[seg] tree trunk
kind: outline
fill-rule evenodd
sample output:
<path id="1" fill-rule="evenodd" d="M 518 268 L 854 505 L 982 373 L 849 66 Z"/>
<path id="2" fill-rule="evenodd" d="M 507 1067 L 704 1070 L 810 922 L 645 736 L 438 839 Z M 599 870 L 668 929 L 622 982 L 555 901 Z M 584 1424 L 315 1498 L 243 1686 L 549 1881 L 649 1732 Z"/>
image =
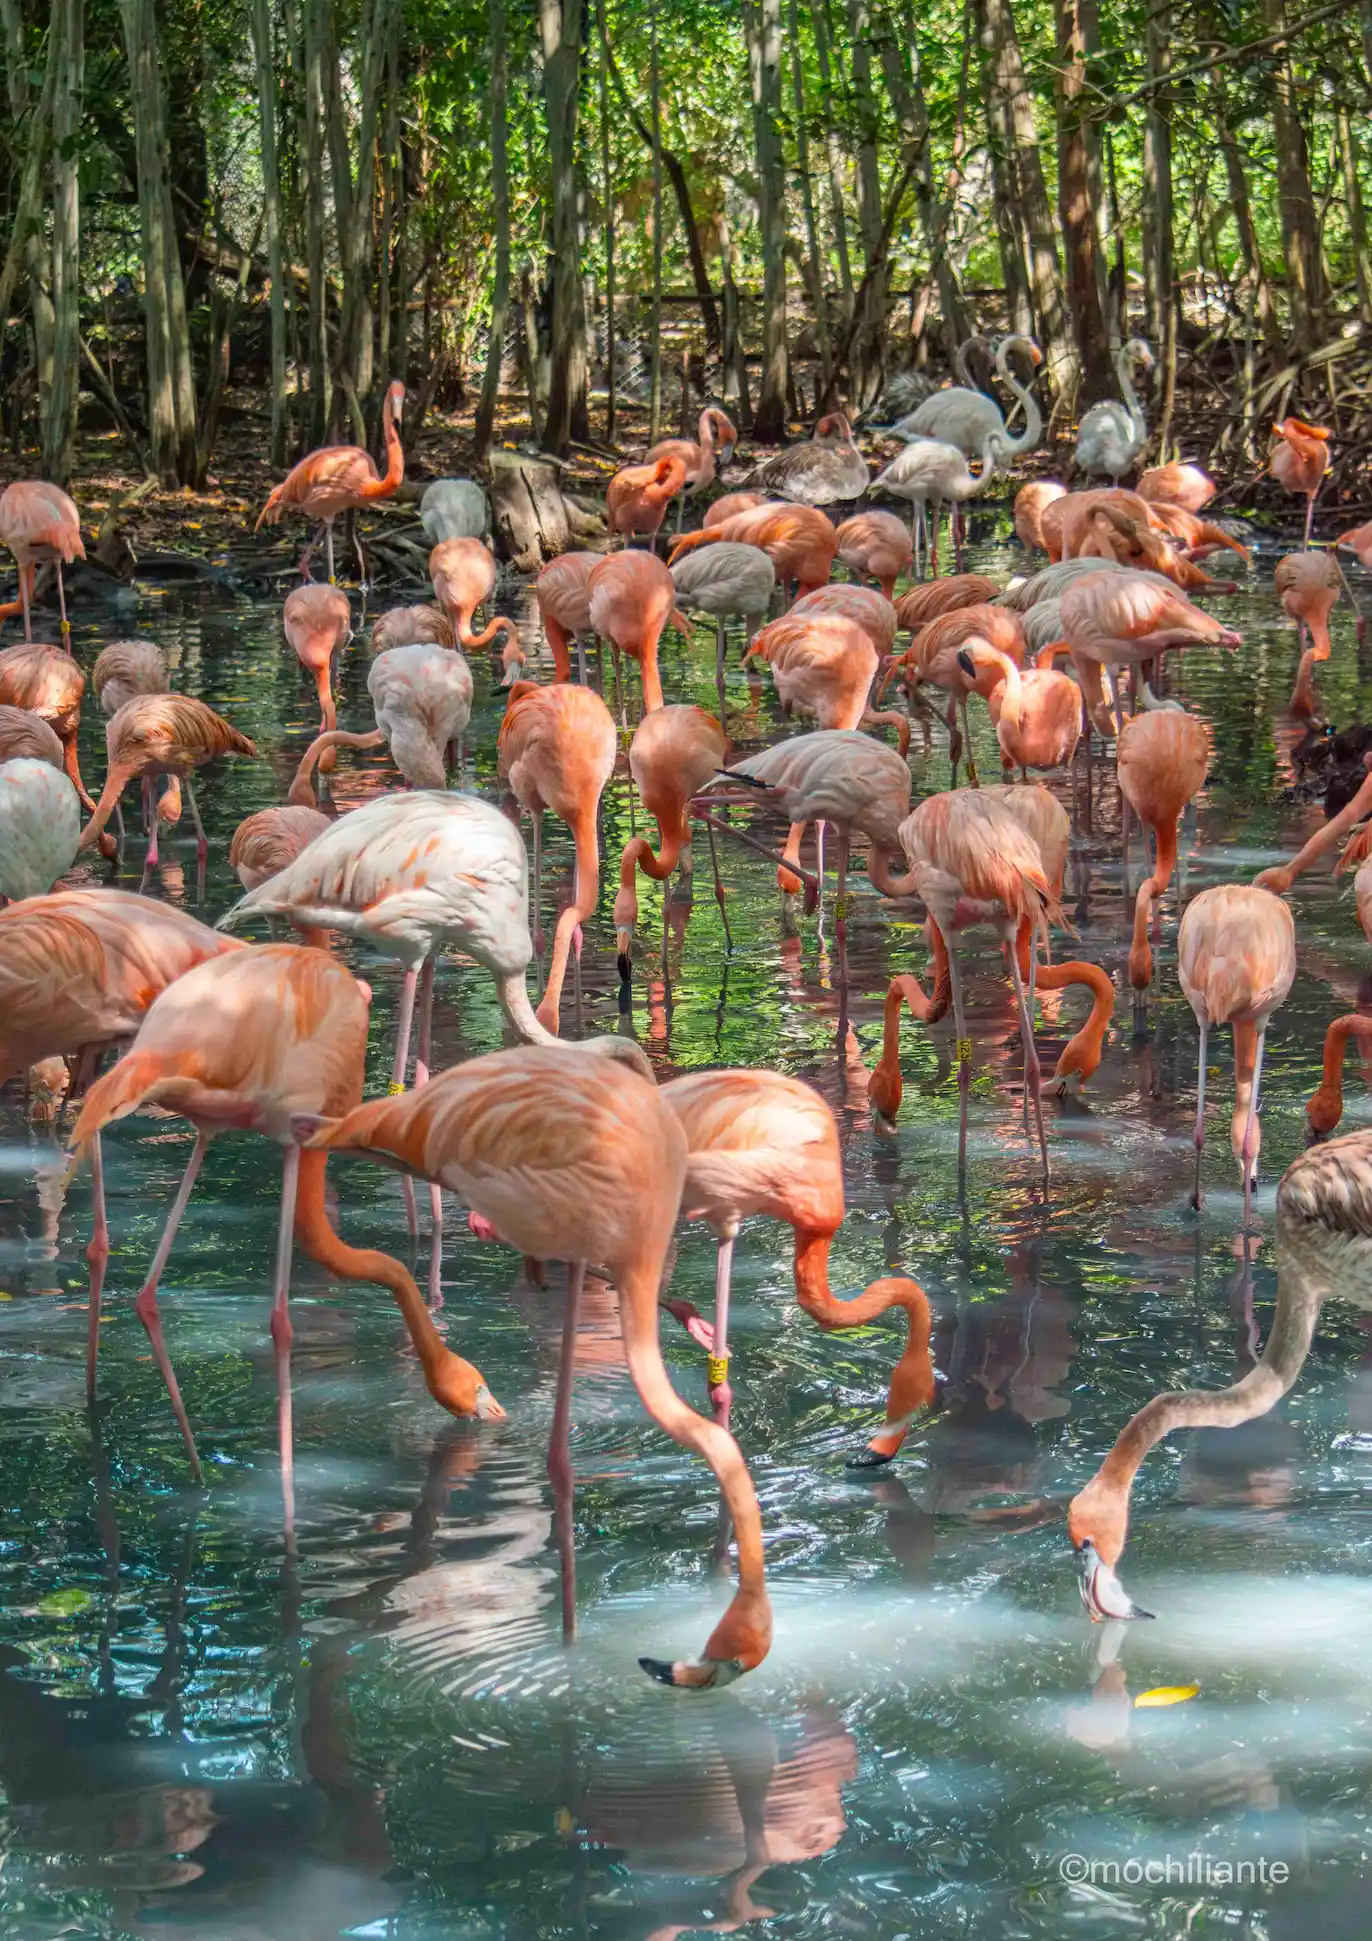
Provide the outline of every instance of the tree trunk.
<path id="1" fill-rule="evenodd" d="M 848 0 L 856 139 L 859 227 L 865 259 L 860 312 L 853 335 L 852 384 L 854 401 L 861 409 L 881 392 L 886 350 L 887 274 L 884 260 L 878 274 L 873 273 L 882 233 L 881 185 L 878 164 L 878 115 L 872 83 L 870 56 L 873 26 L 868 0 Z"/>
<path id="2" fill-rule="evenodd" d="M 1083 0 L 1057 0 L 1057 117 L 1059 152 L 1058 203 L 1065 249 L 1069 306 L 1082 373 L 1081 403 L 1087 405 L 1110 396 L 1113 380 L 1108 327 L 1100 295 L 1105 281 L 1100 272 L 1095 206 L 1092 198 L 1088 119 L 1085 104 L 1086 56 L 1094 49 L 1089 45 Z"/>
<path id="3" fill-rule="evenodd" d="M 763 260 L 762 377 L 753 435 L 762 443 L 781 443 L 785 439 L 789 367 L 786 321 L 786 223 L 784 161 L 780 129 L 780 0 L 744 0 L 745 29 L 748 35 L 759 188 L 759 211 Z"/>
<path id="4" fill-rule="evenodd" d="M 153 0 L 119 0 L 130 70 L 130 97 L 135 133 L 144 276 L 144 300 L 147 344 L 148 414 L 153 464 L 162 482 L 191 484 L 195 480 L 197 456 L 194 392 L 184 289 L 171 201 L 160 57 Z"/>
<path id="5" fill-rule="evenodd" d="M 308 350 L 310 443 L 320 446 L 326 437 L 329 414 L 327 337 L 326 333 L 326 216 L 324 174 L 325 132 L 325 39 L 321 14 L 329 0 L 304 0 L 302 11 L 303 25 L 306 110 L 306 164 L 305 187 L 309 300 Z"/>
<path id="6" fill-rule="evenodd" d="M 278 468 L 285 464 L 288 442 L 286 299 L 282 246 L 281 201 L 277 148 L 276 81 L 269 0 L 252 0 L 251 23 L 257 78 L 264 202 L 263 207 L 270 286 L 270 367 L 271 397 L 270 460 Z"/>
<path id="7" fill-rule="evenodd" d="M 50 386 L 42 431 L 43 473 L 48 479 L 65 488 L 73 465 L 79 394 L 80 346 L 80 286 L 79 149 L 84 71 L 84 0 L 56 0 L 49 33 L 60 38 L 62 61 L 52 118 L 53 186 L 51 280 L 54 328 Z"/>
<path id="8" fill-rule="evenodd" d="M 839 266 L 845 323 L 851 319 L 854 292 L 844 202 L 843 159 L 833 116 L 834 95 L 831 74 L 828 0 L 814 0 L 811 15 L 821 79 L 821 94 L 825 117 L 825 141 L 828 165 L 830 219 Z"/>
<path id="9" fill-rule="evenodd" d="M 650 330 L 649 444 L 655 444 L 660 437 L 662 397 L 662 298 L 663 232 L 661 108 L 657 12 L 655 0 L 649 0 L 650 67 L 649 86 L 653 173 L 652 178 L 653 240 L 652 253 L 652 302 Z"/>
<path id="10" fill-rule="evenodd" d="M 1026 260 L 1026 240 L 1020 213 L 1013 136 L 1004 100 L 996 84 L 990 62 L 983 64 L 983 91 L 992 174 L 994 215 L 1009 321 L 1014 332 L 1033 335 L 1035 327 Z"/>
<path id="11" fill-rule="evenodd" d="M 917 204 L 940 304 L 948 355 L 968 334 L 970 328 L 958 267 L 948 246 L 953 200 L 959 187 L 961 160 L 961 127 L 966 104 L 967 48 L 964 42 L 957 131 L 946 193 L 942 198 L 936 191 L 927 112 L 918 73 L 907 75 L 893 17 L 882 13 L 877 19 L 878 49 L 891 102 L 903 132 L 905 157 L 914 161 Z M 913 19 L 906 20 L 902 39 L 917 64 L 919 57 Z"/>
<path id="12" fill-rule="evenodd" d="M 488 0 L 491 68 L 490 126 L 492 185 L 496 227 L 494 280 L 487 360 L 475 426 L 475 458 L 484 463 L 492 445 L 502 369 L 509 302 L 510 268 L 510 230 L 508 200 L 507 116 L 508 58 L 504 0 Z"/>
<path id="13" fill-rule="evenodd" d="M 1176 379 L 1177 337 L 1177 297 L 1174 262 L 1171 102 L 1167 85 L 1171 67 L 1171 0 L 1147 0 L 1145 31 L 1145 65 L 1151 86 L 1147 99 L 1144 134 L 1143 261 L 1148 332 L 1162 372 L 1163 404 L 1158 430 L 1160 463 L 1165 461 Z"/>
<path id="14" fill-rule="evenodd" d="M 725 403 L 730 406 L 740 430 L 752 430 L 752 414 L 742 330 L 741 308 L 733 273 L 733 241 L 726 222 L 721 225 L 722 327 L 722 387 Z"/>
<path id="15" fill-rule="evenodd" d="M 1017 215 L 1028 241 L 1030 283 L 1049 382 L 1062 398 L 1073 399 L 1079 384 L 1079 367 L 1068 324 L 1057 255 L 1055 233 L 1040 156 L 1033 109 L 1010 0 L 982 0 L 982 42 L 991 63 L 995 90 L 1004 102 L 1014 154 Z"/>
<path id="16" fill-rule="evenodd" d="M 28 141 L 21 170 L 9 243 L 0 273 L 0 321 L 8 318 L 20 269 L 25 266 L 41 213 L 43 172 L 49 150 L 53 112 L 62 60 L 61 37 L 49 34 L 42 90 L 29 118 Z M 12 17 L 6 12 L 7 51 L 11 51 L 10 83 L 11 103 L 18 97 L 21 113 L 28 98 L 27 66 L 23 56 L 22 21 L 18 21 L 18 64 L 14 59 L 8 40 Z"/>
<path id="17" fill-rule="evenodd" d="M 589 436 L 587 401 L 588 375 L 584 294 L 580 260 L 578 176 L 576 150 L 584 0 L 539 0 L 551 190 L 552 230 L 552 349 L 548 406 L 543 432 L 545 450 L 564 454 L 573 438 L 584 440 Z"/>
<path id="18" fill-rule="evenodd" d="M 605 258 L 605 288 L 604 301 L 606 340 L 605 366 L 607 399 L 605 438 L 607 444 L 613 445 L 616 427 L 616 368 L 617 358 L 615 296 L 615 200 L 612 170 L 608 94 L 610 59 L 607 12 L 609 0 L 599 0 L 598 19 L 600 42 L 599 104 L 601 132 L 603 227 Z"/>
<path id="19" fill-rule="evenodd" d="M 1271 55 L 1273 78 L 1273 118 L 1281 219 L 1287 274 L 1290 340 L 1298 356 L 1317 348 L 1324 303 L 1319 234 L 1309 164 L 1305 129 L 1299 111 L 1298 94 L 1288 46 L 1282 46 Z M 1286 25 L 1284 0 L 1264 0 L 1265 22 L 1270 33 L 1280 33 Z"/>
<path id="20" fill-rule="evenodd" d="M 797 170 L 800 180 L 806 235 L 808 275 L 820 360 L 819 397 L 827 406 L 833 373 L 832 358 L 827 316 L 824 265 L 820 251 L 811 172 L 802 55 L 797 0 L 789 0 L 788 29 L 791 43 L 793 96 L 797 154 Z"/>
<path id="21" fill-rule="evenodd" d="M 1224 67 L 1217 66 L 1211 70 L 1212 115 L 1225 163 L 1230 205 L 1235 221 L 1246 276 L 1253 293 L 1253 313 L 1268 351 L 1275 353 L 1281 349 L 1281 330 L 1261 254 L 1261 247 L 1249 195 L 1245 159 L 1229 118 Z M 1223 41 L 1221 16 L 1211 15 L 1210 30 L 1216 41 Z"/>
<path id="22" fill-rule="evenodd" d="M 1337 126 L 1341 161 L 1345 188 L 1346 208 L 1356 281 L 1359 315 L 1364 325 L 1372 325 L 1372 262 L 1369 258 L 1367 226 L 1359 175 L 1359 155 L 1355 131 L 1348 109 L 1342 105 L 1337 112 Z"/>
<path id="23" fill-rule="evenodd" d="M 369 396 L 374 376 L 372 227 L 377 133 L 386 57 L 390 39 L 390 11 L 400 0 L 372 0 L 363 9 L 359 33 L 359 52 L 352 69 L 358 97 L 356 178 L 352 178 L 345 145 L 344 167 L 349 189 L 340 207 L 338 181 L 334 182 L 343 283 L 339 368 L 360 402 Z M 335 102 L 342 90 L 335 79 Z M 365 425 L 359 442 L 365 443 Z"/>

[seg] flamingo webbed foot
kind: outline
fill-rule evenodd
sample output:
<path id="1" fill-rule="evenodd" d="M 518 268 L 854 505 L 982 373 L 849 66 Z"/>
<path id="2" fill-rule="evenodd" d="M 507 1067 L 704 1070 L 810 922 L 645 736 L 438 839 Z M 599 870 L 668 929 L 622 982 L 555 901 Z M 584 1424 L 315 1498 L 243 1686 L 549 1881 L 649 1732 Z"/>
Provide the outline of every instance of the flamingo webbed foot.
<path id="1" fill-rule="evenodd" d="M 737 1680 L 747 1668 L 738 1660 L 717 1660 L 706 1658 L 672 1661 L 659 1660 L 644 1656 L 639 1659 L 640 1667 L 654 1680 L 670 1687 L 697 1690 L 723 1687 Z"/>

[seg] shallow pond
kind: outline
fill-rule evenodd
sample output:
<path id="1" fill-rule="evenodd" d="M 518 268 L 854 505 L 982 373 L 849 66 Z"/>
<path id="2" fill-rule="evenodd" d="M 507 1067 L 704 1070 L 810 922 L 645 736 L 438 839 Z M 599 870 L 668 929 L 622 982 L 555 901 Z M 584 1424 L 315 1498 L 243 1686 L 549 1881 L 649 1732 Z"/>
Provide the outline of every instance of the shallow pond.
<path id="1" fill-rule="evenodd" d="M 1372 1810 L 1372 1344 L 1355 1314 L 1332 1312 L 1289 1402 L 1239 1433 L 1183 1436 L 1152 1454 L 1139 1481 L 1126 1579 L 1157 1623 L 1091 1628 L 1079 1605 L 1063 1509 L 1132 1410 L 1161 1387 L 1228 1382 L 1251 1361 L 1271 1311 L 1273 1184 L 1300 1148 L 1326 1020 L 1356 1005 L 1366 956 L 1347 892 L 1323 873 L 1297 887 L 1301 973 L 1268 1038 L 1261 1184 L 1247 1248 L 1226 1132 L 1229 1034 L 1217 1034 L 1205 1212 L 1188 1208 L 1197 1031 L 1175 979 L 1175 897 L 1166 900 L 1158 982 L 1140 1031 L 1122 995 L 1104 1062 L 1082 1101 L 1046 1099 L 1054 1179 L 1046 1206 L 1025 1129 L 1012 997 L 985 942 L 969 976 L 975 1060 L 966 1206 L 956 1200 L 957 1101 L 952 1026 L 904 1031 L 905 1100 L 895 1138 L 876 1134 L 864 1094 L 889 973 L 923 958 L 916 925 L 859 888 L 850 934 L 853 1038 L 840 1036 L 830 943 L 811 917 L 785 937 L 768 863 L 735 845 L 723 855 L 734 950 L 728 953 L 704 868 L 691 910 L 645 890 L 629 1023 L 663 1076 L 698 1065 L 768 1064 L 814 1082 L 840 1117 L 851 1211 L 833 1254 L 840 1289 L 898 1266 L 929 1290 L 944 1400 L 885 1473 L 850 1473 L 843 1461 L 879 1420 L 896 1330 L 824 1338 L 794 1305 L 789 1231 L 755 1221 L 735 1251 L 734 1424 L 761 1494 L 777 1633 L 771 1658 L 731 1690 L 688 1697 L 649 1685 L 635 1657 L 694 1649 L 723 1600 L 709 1474 L 646 1423 L 624 1370 L 611 1295 L 589 1283 L 574 1412 L 578 1642 L 564 1649 L 545 1455 L 556 1368 L 561 1276 L 539 1291 L 449 1203 L 441 1321 L 509 1409 L 502 1425 L 452 1424 L 434 1408 L 385 1294 L 297 1263 L 293 1294 L 298 1557 L 282 1546 L 268 1308 L 279 1162 L 265 1141 L 233 1134 L 213 1146 L 163 1284 L 167 1336 L 208 1471 L 198 1493 L 132 1304 L 191 1141 L 180 1121 L 135 1117 L 106 1137 L 112 1240 L 97 1419 L 83 1405 L 88 1181 L 59 1196 L 52 1142 L 28 1130 L 12 1087 L 0 1107 L 0 1928 L 5 1937 L 272 1937 L 663 1936 L 758 1923 L 784 1937 L 1366 1933 Z M 225 856 L 237 820 L 281 796 L 317 711 L 269 600 L 142 590 L 76 628 L 83 660 L 116 634 L 151 634 L 175 656 L 177 681 L 258 738 L 265 760 L 218 764 L 198 791 L 213 844 L 201 904 L 187 819 L 149 889 L 216 918 L 238 893 Z M 1239 654 L 1173 658 L 1170 687 L 1215 723 L 1215 768 L 1183 840 L 1185 892 L 1254 871 L 1316 826 L 1319 809 L 1283 803 L 1296 638 L 1275 607 L 1270 539 L 1239 595 L 1212 604 L 1246 635 Z M 1081 769 L 1070 907 L 1082 954 L 1123 977 L 1128 932 L 1117 792 L 1097 743 L 1088 834 Z M 620 1030 L 610 899 L 633 810 L 622 774 L 605 801 L 606 876 L 568 1032 Z M 400 1182 L 358 1162 L 331 1168 L 347 1238 L 406 1253 Z M 450 959 L 440 972 L 436 1065 L 499 1043 L 489 980 Z M 1368 718 L 1372 684 L 1344 602 L 1320 688 L 1334 722 Z M 399 974 L 381 958 L 349 950 L 374 988 L 370 1087 L 384 1086 Z M 666 649 L 666 694 L 713 705 L 713 635 Z M 482 658 L 468 760 L 493 793 L 499 699 Z M 969 563 L 1006 577 L 1019 565 L 1005 509 L 979 509 Z M 704 1228 L 682 1228 L 673 1290 L 710 1303 L 714 1242 Z M 704 1355 L 669 1321 L 664 1342 L 680 1390 L 704 1406 Z M 755 712 L 735 671 L 739 739 L 786 733 L 768 687 Z M 334 787 L 340 807 L 386 785 L 388 770 L 344 757 Z M 1081 1001 L 1048 998 L 1039 1029 L 1049 1068 Z M 370 726 L 359 644 L 346 659 L 344 725 Z M 545 891 L 566 888 L 571 843 L 549 822 Z M 944 739 L 913 757 L 917 791 L 947 785 Z M 104 774 L 100 722 L 89 706 L 81 743 L 88 782 Z M 1146 1689 L 1196 1684 L 1190 1703 L 1135 1710 Z M 1351 1072 L 1346 1125 L 1372 1122 L 1372 1103 Z M 119 881 L 137 888 L 144 844 L 130 840 Z M 994 743 L 978 706 L 977 755 L 991 773 Z"/>

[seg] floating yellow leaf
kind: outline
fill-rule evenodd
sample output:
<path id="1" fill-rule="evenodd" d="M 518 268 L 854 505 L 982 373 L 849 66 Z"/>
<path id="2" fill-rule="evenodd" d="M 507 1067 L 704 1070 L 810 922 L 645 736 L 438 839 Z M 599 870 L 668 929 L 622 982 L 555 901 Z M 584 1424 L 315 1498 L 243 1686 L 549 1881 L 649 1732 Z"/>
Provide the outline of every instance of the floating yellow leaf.
<path id="1" fill-rule="evenodd" d="M 1160 1708 L 1185 1702 L 1198 1694 L 1198 1685 L 1184 1685 L 1153 1688 L 1136 1696 L 1133 1702 L 1135 1709 Z"/>

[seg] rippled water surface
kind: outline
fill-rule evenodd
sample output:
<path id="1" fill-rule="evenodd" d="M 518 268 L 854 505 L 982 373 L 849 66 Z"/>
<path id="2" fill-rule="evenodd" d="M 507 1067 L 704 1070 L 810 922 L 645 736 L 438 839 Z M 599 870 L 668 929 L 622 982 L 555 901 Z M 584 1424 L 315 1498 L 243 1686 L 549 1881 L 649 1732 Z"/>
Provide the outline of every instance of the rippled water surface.
<path id="1" fill-rule="evenodd" d="M 1342 885 L 1319 873 L 1296 888 L 1302 969 L 1268 1039 L 1262 1184 L 1247 1250 L 1227 1137 L 1228 1033 L 1216 1034 L 1205 1213 L 1188 1209 L 1197 1032 L 1175 979 L 1175 896 L 1167 898 L 1158 984 L 1139 1032 L 1124 993 L 1102 1067 L 1082 1100 L 1046 1101 L 1054 1181 L 1045 1207 L 1024 1125 L 1012 997 L 982 932 L 969 976 L 975 1058 L 966 1209 L 957 1207 L 953 1026 L 904 1031 L 905 1100 L 896 1137 L 875 1134 L 864 1093 L 888 975 L 924 958 L 916 924 L 859 889 L 850 945 L 854 1037 L 841 1039 L 830 946 L 810 917 L 786 938 L 769 865 L 736 846 L 725 853 L 732 955 L 703 868 L 693 909 L 643 894 L 631 1026 L 663 1075 L 709 1064 L 766 1064 L 811 1080 L 839 1115 L 850 1209 L 832 1264 L 841 1289 L 898 1267 L 929 1290 L 944 1401 L 884 1474 L 843 1467 L 880 1417 L 895 1329 L 824 1338 L 794 1305 L 788 1230 L 751 1222 L 735 1250 L 734 1423 L 761 1494 L 777 1635 L 770 1660 L 730 1691 L 690 1696 L 649 1685 L 635 1658 L 696 1649 L 728 1592 L 714 1560 L 717 1509 L 707 1471 L 647 1424 L 626 1377 L 611 1293 L 589 1282 L 574 1411 L 578 1642 L 564 1649 L 545 1454 L 557 1360 L 561 1272 L 531 1288 L 512 1254 L 474 1240 L 449 1202 L 441 1322 L 509 1409 L 501 1425 L 450 1423 L 429 1399 L 385 1292 L 297 1263 L 292 1294 L 299 1556 L 283 1550 L 268 1309 L 278 1187 L 276 1150 L 246 1134 L 214 1144 L 163 1282 L 167 1336 L 208 1471 L 197 1493 L 132 1303 L 192 1139 L 181 1121 L 135 1117 L 106 1136 L 112 1244 L 96 1419 L 83 1406 L 89 1182 L 59 1192 L 55 1145 L 28 1130 L 12 1087 L 0 1107 L 0 1934 L 290 1940 L 762 1932 L 788 1936 L 1277 1935 L 1372 1932 L 1364 1861 L 1372 1834 L 1372 1384 L 1364 1322 L 1334 1310 L 1288 1403 L 1240 1432 L 1185 1435 L 1151 1455 L 1138 1484 L 1126 1581 L 1158 1622 L 1091 1629 L 1078 1602 L 1063 1509 L 1132 1410 L 1161 1387 L 1229 1382 L 1249 1364 L 1271 1315 L 1273 1183 L 1301 1146 L 1325 1022 L 1357 1004 L 1366 950 Z M 216 918 L 235 896 L 226 839 L 244 813 L 278 799 L 316 720 L 315 702 L 264 598 L 144 589 L 76 630 L 83 659 L 116 634 L 151 634 L 175 657 L 176 679 L 256 737 L 266 759 L 217 765 L 198 790 L 213 843 L 201 905 L 188 818 L 149 889 Z M 1238 655 L 1173 660 L 1171 689 L 1215 722 L 1216 762 L 1183 841 L 1184 893 L 1254 871 L 1317 825 L 1319 809 L 1285 803 L 1296 638 L 1271 597 L 1272 541 L 1237 595 L 1214 608 L 1246 635 Z M 1127 942 L 1118 797 L 1097 743 L 1089 826 L 1080 765 L 1070 899 L 1081 954 L 1123 976 Z M 601 916 L 587 928 L 578 1034 L 620 1029 L 610 900 L 632 813 L 624 774 L 607 797 Z M 439 972 L 437 1065 L 497 1045 L 500 1016 L 485 976 L 450 958 Z M 407 1253 L 400 1182 L 352 1161 L 331 1169 L 347 1238 Z M 1343 602 L 1321 691 L 1334 722 L 1366 718 L 1372 681 Z M 369 1083 L 384 1085 L 399 977 L 393 964 L 348 947 L 375 990 Z M 713 703 L 713 636 L 666 651 L 667 697 Z M 704 1228 L 682 1228 L 673 1290 L 710 1305 L 714 1242 Z M 493 794 L 498 700 L 483 660 L 467 759 Z M 1004 513 L 985 513 L 970 563 L 1006 576 L 1018 563 Z M 668 1363 L 683 1394 L 705 1405 L 704 1355 L 667 1320 Z M 738 740 L 786 733 L 768 690 L 755 710 L 735 676 Z M 364 650 L 347 657 L 341 720 L 368 727 Z M 1050 1066 L 1081 1001 L 1046 999 L 1039 1037 Z M 386 785 L 385 767 L 339 767 L 340 807 Z M 942 731 L 913 761 L 917 792 L 947 784 Z M 548 823 L 546 896 L 566 890 L 571 844 Z M 100 723 L 89 706 L 81 743 L 88 782 L 104 774 Z M 1189 1704 L 1135 1710 L 1144 1690 L 1196 1684 Z M 1347 1125 L 1372 1121 L 1361 1077 L 1350 1070 Z M 137 888 L 144 845 L 129 841 L 119 881 Z M 982 770 L 995 748 L 978 709 Z"/>

